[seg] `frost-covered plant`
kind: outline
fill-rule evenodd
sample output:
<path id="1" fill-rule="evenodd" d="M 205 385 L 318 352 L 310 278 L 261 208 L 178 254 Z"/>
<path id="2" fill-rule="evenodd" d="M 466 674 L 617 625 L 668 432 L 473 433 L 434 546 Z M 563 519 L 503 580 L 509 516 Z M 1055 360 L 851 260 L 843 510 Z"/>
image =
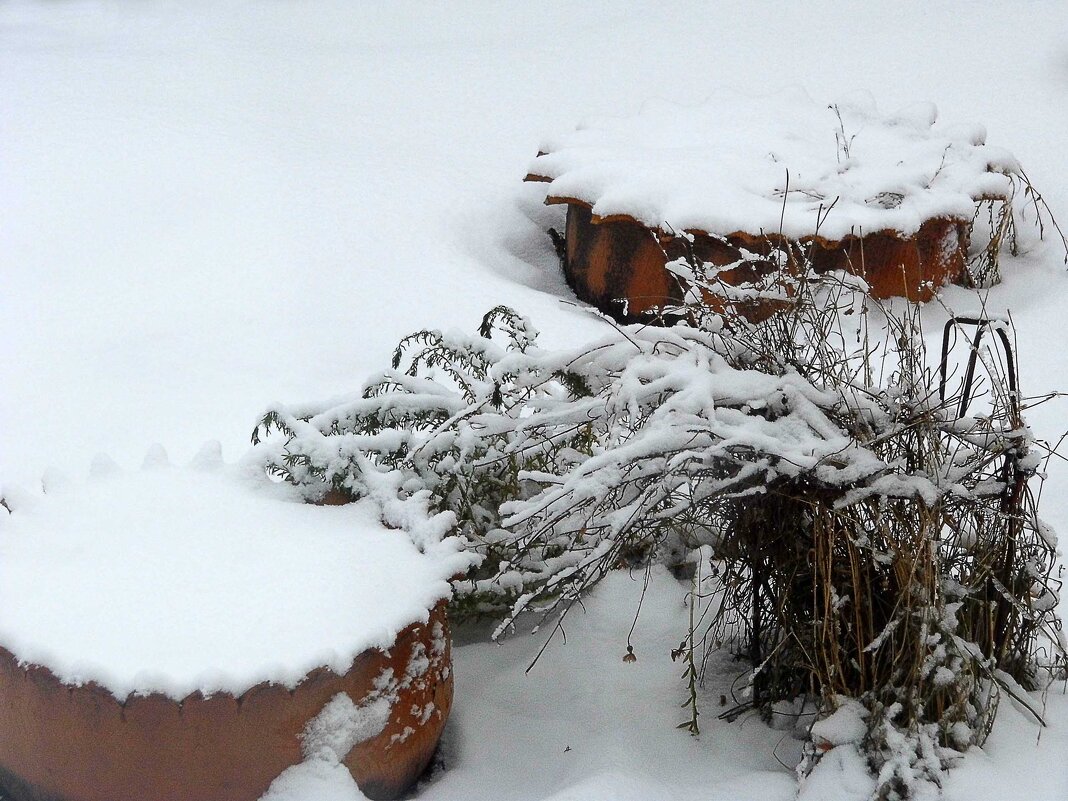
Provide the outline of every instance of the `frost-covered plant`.
<path id="1" fill-rule="evenodd" d="M 482 567 L 457 587 L 461 599 L 478 599 L 467 611 L 507 611 L 509 620 L 534 601 L 549 609 L 571 601 L 613 566 L 645 562 L 666 549 L 680 553 L 685 542 L 715 539 L 714 520 L 695 517 L 707 499 L 753 494 L 773 475 L 795 474 L 832 453 L 837 457 L 822 473 L 829 483 L 852 480 L 835 476 L 883 470 L 825 418 L 835 400 L 794 375 L 771 375 L 732 367 L 721 353 L 721 333 L 693 327 L 614 329 L 600 341 L 569 350 L 543 352 L 530 324 L 507 309 L 494 309 L 476 337 L 425 331 L 404 340 L 395 355 L 393 368 L 370 382 L 359 396 L 316 406 L 269 409 L 253 435 L 266 468 L 302 488 L 310 501 L 336 493 L 347 499 L 369 496 L 381 503 L 386 522 L 410 529 L 453 524 L 484 559 Z M 504 344 L 492 340 L 496 324 Z"/>
<path id="2" fill-rule="evenodd" d="M 1036 685 L 1036 650 L 1049 641 L 1063 654 L 1064 639 L 1053 611 L 1059 585 L 1052 577 L 1056 538 L 1039 517 L 1030 484 L 1040 464 L 1034 438 L 1022 419 L 1023 399 L 987 350 L 979 351 L 993 390 L 986 413 L 969 415 L 960 397 L 942 393 L 928 363 L 917 309 L 903 305 L 893 314 L 865 296 L 857 278 L 799 271 L 797 254 L 773 247 L 768 254 L 740 253 L 762 279 L 740 289 L 717 280 L 722 269 L 688 257 L 669 266 L 679 275 L 690 302 L 681 311 L 699 322 L 709 319 L 710 295 L 730 330 L 728 352 L 735 364 L 756 365 L 763 372 L 800 374 L 815 387 L 841 397 L 831 416 L 856 446 L 889 468 L 885 474 L 836 489 L 813 480 L 821 469 L 768 482 L 760 502 L 738 501 L 724 514 L 728 535 L 716 552 L 718 569 L 707 590 L 715 596 L 714 613 L 704 640 L 717 643 L 735 633 L 756 669 L 750 683 L 751 703 L 762 706 L 815 690 L 830 710 L 843 698 L 859 699 L 867 713 L 863 747 L 876 777 L 878 798 L 910 796 L 919 781 L 934 781 L 954 751 L 982 741 L 992 724 L 999 691 L 1023 698 L 1020 687 Z M 821 753 L 810 748 L 806 770 Z"/>
<path id="3" fill-rule="evenodd" d="M 514 562 L 547 574 L 577 557 L 557 547 L 519 551 L 513 538 L 501 528 L 501 505 L 530 493 L 532 482 L 520 476 L 521 469 L 544 469 L 557 460 L 567 463 L 588 455 L 592 442 L 590 424 L 582 420 L 553 432 L 552 437 L 539 441 L 524 434 L 522 422 L 535 409 L 562 408 L 590 393 L 579 374 L 569 369 L 565 358 L 547 359 L 536 347 L 537 333 L 525 318 L 502 306 L 485 315 L 477 335 L 425 330 L 406 337 L 396 348 L 390 369 L 368 382 L 358 396 L 298 407 L 276 406 L 266 412 L 252 435 L 268 471 L 300 487 L 311 502 L 372 498 L 380 505 L 385 522 L 413 533 L 417 542 L 448 530 L 459 530 L 484 568 L 472 570 L 454 605 L 454 614 L 500 613 L 507 610 L 525 586 L 500 566 Z M 284 436 L 262 440 L 274 431 Z"/>
<path id="4" fill-rule="evenodd" d="M 1055 233 L 1062 246 L 1066 263 L 1068 263 L 1068 241 L 1044 198 L 1031 182 L 1025 171 L 1018 165 L 1006 172 L 1010 188 L 1008 197 L 982 199 L 976 202 L 975 211 L 968 229 L 968 235 L 971 245 L 962 279 L 963 286 L 982 288 L 993 286 L 1001 282 L 1001 254 L 1006 252 L 1015 257 L 1020 252 L 1022 235 L 1027 225 L 1037 228 L 1039 238 L 1044 239 L 1048 228 Z"/>
<path id="5" fill-rule="evenodd" d="M 1017 392 L 998 392 L 986 416 L 960 416 L 954 398 L 941 398 L 925 356 L 916 310 L 893 314 L 865 298 L 861 280 L 842 273 L 815 275 L 797 249 L 770 245 L 761 253 L 740 253 L 755 281 L 738 288 L 717 280 L 721 270 L 689 256 L 670 265 L 683 283 L 684 305 L 663 311 L 684 323 L 670 327 L 610 325 L 602 339 L 570 349 L 544 350 L 528 320 L 501 306 L 487 314 L 477 335 L 423 331 L 401 341 L 390 369 L 370 381 L 358 395 L 312 406 L 272 408 L 253 434 L 265 468 L 302 488 L 309 500 L 372 498 L 388 524 L 407 530 L 417 544 L 455 528 L 481 563 L 456 581 L 456 613 L 499 615 L 496 637 L 534 610 L 558 623 L 583 593 L 613 568 L 712 557 L 699 589 L 711 603 L 700 634 L 688 637 L 691 681 L 699 643 L 733 642 L 754 665 L 747 704 L 761 709 L 807 692 L 831 710 L 841 697 L 853 699 L 865 709 L 864 750 L 883 798 L 906 797 L 920 780 L 934 781 L 954 750 L 982 740 L 991 723 L 998 693 L 1034 682 L 1036 644 L 1042 637 L 1060 643 L 1051 570 L 1055 539 L 1038 518 L 1029 483 L 1039 465 Z"/>

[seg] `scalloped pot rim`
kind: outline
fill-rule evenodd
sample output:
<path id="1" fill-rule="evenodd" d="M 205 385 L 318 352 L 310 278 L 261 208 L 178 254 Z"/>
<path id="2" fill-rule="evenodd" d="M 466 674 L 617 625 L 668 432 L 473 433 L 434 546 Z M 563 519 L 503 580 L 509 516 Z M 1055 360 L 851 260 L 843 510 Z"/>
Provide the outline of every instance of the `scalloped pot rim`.
<path id="1" fill-rule="evenodd" d="M 368 798 L 395 798 L 411 786 L 430 759 L 451 710 L 453 687 L 446 601 L 439 602 L 430 610 L 427 622 L 408 625 L 387 650 L 371 649 L 360 654 L 343 676 L 325 667 L 314 670 L 294 689 L 260 683 L 236 698 L 225 691 L 206 696 L 196 692 L 179 701 L 162 694 L 130 695 L 121 703 L 107 688 L 93 682 L 75 688 L 61 682 L 46 666 L 20 666 L 7 649 L 0 649 L 0 759 L 0 784 L 15 799 L 57 798 L 72 801 L 191 801 L 254 801 L 303 760 L 347 768 Z M 348 707 L 352 729 L 334 716 L 319 720 L 339 699 Z"/>
<path id="2" fill-rule="evenodd" d="M 702 236 L 755 244 L 767 241 L 776 242 L 786 238 L 776 230 L 762 230 L 752 231 L 739 229 L 725 233 L 697 228 L 673 229 L 666 227 L 652 226 L 628 214 L 616 213 L 602 216 L 592 212 L 590 222 L 595 225 L 610 224 L 619 222 L 637 225 L 652 231 L 659 237 L 675 237 L 681 233 L 690 236 Z M 837 238 L 830 238 L 819 233 L 812 233 L 796 238 L 801 243 L 813 242 L 826 249 L 836 249 L 852 241 L 872 236 L 886 236 L 905 242 L 914 240 L 919 230 L 907 234 L 891 227 L 875 230 L 851 229 Z M 594 207 L 592 203 L 573 197 L 548 195 L 544 201 L 546 205 L 561 205 L 576 206 L 591 211 Z M 937 216 L 924 221 L 925 223 L 943 221 L 955 224 L 970 224 L 970 216 Z M 524 180 L 542 182 L 550 179 L 529 176 Z M 1000 197 L 989 196 L 978 200 L 1004 200 Z"/>
<path id="3" fill-rule="evenodd" d="M 766 96 L 750 96 L 724 91 L 702 104 L 688 106 L 662 101 L 648 103 L 633 117 L 601 117 L 544 143 L 530 166 L 525 180 L 547 183 L 547 203 L 584 204 L 601 220 L 632 220 L 653 230 L 709 232 L 730 237 L 776 231 L 793 240 L 817 236 L 830 244 L 852 236 L 888 233 L 907 239 L 931 219 L 970 220 L 977 200 L 1008 200 L 1019 164 L 1007 149 L 987 145 L 983 126 L 942 124 L 932 103 L 917 104 L 890 114 L 880 112 L 869 98 L 855 97 L 838 104 L 819 103 L 797 89 Z"/>
<path id="4" fill-rule="evenodd" d="M 45 494 L 18 493 L 12 514 L 0 514 L 0 645 L 24 666 L 42 665 L 68 686 L 102 686 L 119 701 L 158 693 L 176 701 L 223 692 L 239 697 L 274 684 L 292 690 L 318 670 L 344 676 L 362 651 L 389 648 L 403 628 L 428 620 L 429 610 L 452 593 L 448 579 L 465 566 L 463 555 L 448 547 L 422 554 L 402 531 L 384 528 L 370 503 L 320 507 L 302 503 L 296 493 L 242 467 L 218 464 L 198 471 L 151 463 L 138 472 L 104 471 L 85 481 L 54 483 Z M 48 588 L 63 586 L 61 597 Z"/>

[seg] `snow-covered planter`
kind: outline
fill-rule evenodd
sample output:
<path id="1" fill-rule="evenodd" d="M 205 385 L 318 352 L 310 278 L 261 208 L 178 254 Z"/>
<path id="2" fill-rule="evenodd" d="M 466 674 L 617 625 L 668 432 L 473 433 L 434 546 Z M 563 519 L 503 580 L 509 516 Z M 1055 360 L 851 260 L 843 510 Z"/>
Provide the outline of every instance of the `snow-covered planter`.
<path id="1" fill-rule="evenodd" d="M 702 105 L 683 107 L 663 102 L 647 104 L 636 118 L 603 118 L 544 144 L 526 179 L 548 183 L 546 203 L 567 205 L 566 229 L 561 247 L 565 273 L 577 296 L 620 318 L 636 320 L 646 311 L 679 301 L 678 281 L 664 268 L 666 263 L 684 256 L 689 242 L 701 261 L 723 266 L 737 263 L 742 251 L 767 251 L 789 244 L 804 252 L 807 262 L 819 271 L 848 270 L 864 277 L 872 296 L 926 301 L 945 283 L 996 281 L 996 250 L 1015 234 L 1015 218 L 1023 214 L 1023 202 L 1014 207 L 1013 199 L 1034 196 L 1017 162 L 1008 151 L 986 145 L 984 129 L 937 124 L 935 106 L 925 103 L 888 116 L 877 111 L 870 100 L 826 106 L 795 90 L 761 98 L 723 94 Z M 996 207 L 998 217 L 989 235 L 995 250 L 991 266 L 989 245 L 969 259 L 970 234 L 980 208 Z M 747 281 L 752 275 L 727 273 L 725 281 Z"/>
<path id="2" fill-rule="evenodd" d="M 449 576 L 468 563 L 447 541 L 419 551 L 404 534 L 384 528 L 366 505 L 308 506 L 289 488 L 209 457 L 195 470 L 156 464 L 130 474 L 99 468 L 88 481 L 47 482 L 45 495 L 7 491 L 0 515 L 0 791 L 13 801 L 255 801 L 310 762 L 319 770 L 348 771 L 370 798 L 395 798 L 412 784 L 430 760 L 452 704 L 450 642 L 445 607 Z"/>

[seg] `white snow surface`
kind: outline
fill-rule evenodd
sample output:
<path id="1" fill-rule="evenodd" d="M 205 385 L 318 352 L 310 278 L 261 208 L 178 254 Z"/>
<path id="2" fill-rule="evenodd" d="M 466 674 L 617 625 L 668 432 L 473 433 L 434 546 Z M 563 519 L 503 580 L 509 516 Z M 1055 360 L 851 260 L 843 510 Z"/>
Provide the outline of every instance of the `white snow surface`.
<path id="1" fill-rule="evenodd" d="M 350 801 L 363 797 L 352 776 L 342 761 L 356 744 L 377 735 L 387 723 L 392 707 L 389 698 L 379 697 L 357 706 L 347 694 L 339 692 L 305 728 L 302 744 L 304 760 L 286 770 L 273 781 L 260 801 Z"/>
<path id="2" fill-rule="evenodd" d="M 823 742 L 832 746 L 838 746 L 853 743 L 859 743 L 866 732 L 867 728 L 865 721 L 867 714 L 863 706 L 853 699 L 842 697 L 839 701 L 840 706 L 829 715 L 815 722 L 811 728 L 811 735 L 817 743 Z"/>
<path id="3" fill-rule="evenodd" d="M 468 563 L 446 544 L 421 554 L 403 532 L 385 529 L 367 504 L 326 507 L 303 504 L 283 486 L 245 475 L 235 466 L 193 471 L 159 464 L 157 454 L 144 469 L 49 487 L 44 495 L 23 498 L 11 515 L 0 516 L 0 643 L 24 663 L 45 665 L 64 682 L 77 685 L 95 680 L 122 701 L 131 693 L 162 692 L 178 701 L 195 691 L 241 693 L 264 680 L 294 688 L 309 671 L 322 665 L 345 674 L 356 655 L 369 648 L 389 648 L 401 628 L 427 618 L 430 607 L 450 593 L 447 578 Z"/>
<path id="4" fill-rule="evenodd" d="M 347 2 L 11 2 L 0 8 L 0 482 L 33 487 L 50 465 L 75 476 L 102 450 L 126 470 L 140 464 L 147 444 L 159 439 L 178 460 L 189 459 L 205 439 L 218 438 L 230 458 L 244 450 L 257 413 L 277 400 L 299 402 L 349 393 L 387 361 L 399 337 L 425 326 L 473 331 L 485 310 L 504 302 L 533 317 L 546 346 L 573 345 L 602 332 L 601 324 L 573 305 L 544 229 L 563 225 L 563 209 L 542 207 L 545 185 L 520 183 L 541 141 L 586 119 L 636 117 L 648 102 L 695 107 L 726 92 L 763 98 L 794 86 L 819 103 L 847 103 L 866 92 L 883 111 L 932 100 L 947 123 L 985 122 L 989 142 L 1012 150 L 1063 222 L 1068 210 L 1068 167 L 1062 134 L 1068 126 L 1068 5 L 1062 1 L 862 4 L 668 0 L 646 8 L 605 0 L 355 4 Z M 792 801 L 797 741 L 749 715 L 731 724 L 716 719 L 719 699 L 745 668 L 724 655 L 708 671 L 700 738 L 681 732 L 682 670 L 668 656 L 686 630 L 683 590 L 669 576 L 654 576 L 633 637 L 637 663 L 620 661 L 643 581 L 620 573 L 601 585 L 529 674 L 526 669 L 544 640 L 520 635 L 497 647 L 469 635 L 454 649 L 456 697 L 444 744 L 445 769 L 418 791 L 427 801 L 616 801 Z M 945 801 L 1062 801 L 1068 797 L 1068 700 L 1059 684 L 1044 698 L 1045 730 L 1011 702 L 1003 700 L 993 734 L 945 777 Z M 1068 348 L 1063 326 L 1068 277 L 1054 246 L 1006 264 L 1006 281 L 986 301 L 994 314 L 1011 308 L 1019 339 L 1022 387 L 1030 395 L 1068 386 Z M 844 745 L 807 793 L 813 801 L 865 801 L 871 786 Z M 360 797 L 346 770 L 323 760 L 316 775 L 284 801 L 354 801 Z M 1043 498 L 1043 514 L 1060 532 L 1068 531 L 1068 464 L 1053 460 Z M 1068 418 L 1068 402 L 1052 401 L 1027 414 L 1038 436 L 1056 439 Z M 977 308 L 973 294 L 947 288 L 942 299 L 963 312 Z M 934 304 L 925 313 L 934 333 L 945 313 Z"/>
<path id="5" fill-rule="evenodd" d="M 936 125 L 937 109 L 932 103 L 920 103 L 890 114 L 880 113 L 868 94 L 844 102 L 816 102 L 799 88 L 762 95 L 723 92 L 698 105 L 648 101 L 635 117 L 600 117 L 545 143 L 529 171 L 548 180 L 549 196 L 582 200 L 599 216 L 626 215 L 660 231 L 697 230 L 721 234 L 777 232 L 796 238 L 817 234 L 835 241 L 849 234 L 889 231 L 913 235 L 925 221 L 938 218 L 971 220 L 977 198 L 1009 198 L 1012 189 L 1007 173 L 1019 167 L 1009 150 L 985 145 L 986 131 L 981 125 Z"/>

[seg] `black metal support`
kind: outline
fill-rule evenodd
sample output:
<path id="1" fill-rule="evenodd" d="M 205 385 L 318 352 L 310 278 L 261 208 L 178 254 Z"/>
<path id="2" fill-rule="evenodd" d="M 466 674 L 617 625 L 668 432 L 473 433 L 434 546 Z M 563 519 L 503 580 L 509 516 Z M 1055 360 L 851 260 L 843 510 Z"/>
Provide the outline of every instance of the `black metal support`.
<path id="1" fill-rule="evenodd" d="M 970 351 L 964 379 L 964 384 L 957 415 L 958 419 L 964 416 L 971 401 L 976 365 L 983 335 L 989 330 L 995 332 L 1001 342 L 1005 357 L 1007 372 L 1007 379 L 1013 416 L 1019 416 L 1018 381 L 1014 354 L 1011 343 L 1004 329 L 994 320 L 984 317 L 959 317 L 953 316 L 944 326 L 940 365 L 939 400 L 944 404 L 947 379 L 950 334 L 954 327 L 969 325 L 975 327 L 975 332 L 971 340 Z"/>

